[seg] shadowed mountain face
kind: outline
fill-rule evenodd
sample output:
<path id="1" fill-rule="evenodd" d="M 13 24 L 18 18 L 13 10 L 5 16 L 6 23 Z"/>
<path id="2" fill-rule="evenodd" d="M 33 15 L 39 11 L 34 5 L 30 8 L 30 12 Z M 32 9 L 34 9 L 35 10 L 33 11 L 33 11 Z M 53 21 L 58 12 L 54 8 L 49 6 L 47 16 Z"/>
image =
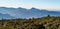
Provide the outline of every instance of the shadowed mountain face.
<path id="1" fill-rule="evenodd" d="M 22 7 L 18 8 L 12 8 L 0 7 L 0 13 L 4 13 L 2 14 L 0 14 L 0 18 L 6 18 L 6 17 L 9 18 L 7 17 L 11 18 L 9 17 L 13 18 L 11 16 L 15 17 L 16 18 L 26 18 L 37 17 L 35 18 L 39 17 L 37 18 L 49 15 L 54 16 L 60 16 L 60 12 L 56 11 L 52 11 L 42 10 L 36 8 L 32 8 L 28 10 L 29 9 L 21 8 Z M 4 16 L 5 17 L 3 17 L 3 16 Z"/>

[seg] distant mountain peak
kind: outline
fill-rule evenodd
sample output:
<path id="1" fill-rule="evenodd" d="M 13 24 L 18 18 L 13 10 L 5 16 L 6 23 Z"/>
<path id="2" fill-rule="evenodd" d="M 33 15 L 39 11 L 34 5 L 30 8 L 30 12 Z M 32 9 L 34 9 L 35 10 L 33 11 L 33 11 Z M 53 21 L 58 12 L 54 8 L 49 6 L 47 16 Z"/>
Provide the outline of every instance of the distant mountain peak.
<path id="1" fill-rule="evenodd" d="M 33 7 L 32 7 L 31 9 L 38 9 Z"/>
<path id="2" fill-rule="evenodd" d="M 54 11 L 54 12 L 53 11 L 48 11 L 48 10 L 38 9 L 33 7 L 31 9 L 26 9 L 26 8 L 19 7 L 19 8 L 7 8 L 7 7 L 0 7 L 0 17 L 2 17 L 3 16 L 4 17 L 4 16 L 7 16 L 7 15 L 11 17 L 12 16 L 16 18 L 42 17 L 41 16 L 45 16 L 49 14 L 50 15 L 60 16 L 60 12 L 57 11 Z M 2 14 L 1 13 L 2 13 Z M 11 15 L 11 16 L 10 15 Z M 6 17 L 5 17 L 6 18 Z"/>

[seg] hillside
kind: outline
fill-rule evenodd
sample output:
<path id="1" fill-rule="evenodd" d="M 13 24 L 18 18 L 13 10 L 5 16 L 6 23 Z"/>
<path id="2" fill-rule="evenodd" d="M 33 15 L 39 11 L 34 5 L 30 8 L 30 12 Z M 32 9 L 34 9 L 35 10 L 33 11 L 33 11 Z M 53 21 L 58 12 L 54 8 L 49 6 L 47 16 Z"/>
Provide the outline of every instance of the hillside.
<path id="1" fill-rule="evenodd" d="M 60 17 L 55 17 L 51 16 L 53 17 L 48 16 L 47 17 L 37 18 L 24 19 L 20 19 L 19 17 L 19 19 L 15 19 L 7 20 L 5 19 L 6 20 L 1 19 L 3 20 L 0 20 L 0 29 L 60 29 Z"/>
<path id="2" fill-rule="evenodd" d="M 4 7 L 0 7 L 0 19 L 3 18 L 7 18 L 5 19 L 10 18 L 29 18 L 33 17 L 36 18 L 40 18 L 48 15 L 48 14 L 52 16 L 60 16 L 60 11 L 51 11 L 44 9 L 40 9 L 32 7 L 33 8 L 28 9 L 20 7 L 16 8 L 10 8 Z M 53 10 L 54 10 L 54 9 L 53 8 Z"/>

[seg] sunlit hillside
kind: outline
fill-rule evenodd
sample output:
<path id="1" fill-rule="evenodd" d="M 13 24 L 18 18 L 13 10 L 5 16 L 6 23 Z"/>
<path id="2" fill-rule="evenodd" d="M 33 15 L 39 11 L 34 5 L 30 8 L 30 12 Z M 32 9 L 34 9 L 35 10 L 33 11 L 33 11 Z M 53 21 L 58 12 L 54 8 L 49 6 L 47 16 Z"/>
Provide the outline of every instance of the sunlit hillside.
<path id="1" fill-rule="evenodd" d="M 6 20 L 7 19 L 3 20 L 5 19 L 0 20 L 0 29 L 60 29 L 60 17 L 49 16 L 49 14 L 47 17 L 37 18 L 32 18 L 26 19 L 22 19 L 18 18 L 20 19 L 16 19 Z"/>

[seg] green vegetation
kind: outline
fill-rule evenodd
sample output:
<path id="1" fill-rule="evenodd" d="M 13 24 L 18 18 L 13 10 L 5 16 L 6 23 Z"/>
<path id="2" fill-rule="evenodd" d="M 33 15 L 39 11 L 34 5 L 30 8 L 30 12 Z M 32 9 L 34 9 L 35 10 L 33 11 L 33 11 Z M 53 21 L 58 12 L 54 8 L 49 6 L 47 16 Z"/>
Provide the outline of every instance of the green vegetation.
<path id="1" fill-rule="evenodd" d="M 7 19 L 3 20 L 5 19 L 0 20 L 0 29 L 60 29 L 60 17 L 50 17 L 49 15 L 46 17 L 39 18 L 35 18 L 23 19 L 17 19 L 5 20 Z"/>

